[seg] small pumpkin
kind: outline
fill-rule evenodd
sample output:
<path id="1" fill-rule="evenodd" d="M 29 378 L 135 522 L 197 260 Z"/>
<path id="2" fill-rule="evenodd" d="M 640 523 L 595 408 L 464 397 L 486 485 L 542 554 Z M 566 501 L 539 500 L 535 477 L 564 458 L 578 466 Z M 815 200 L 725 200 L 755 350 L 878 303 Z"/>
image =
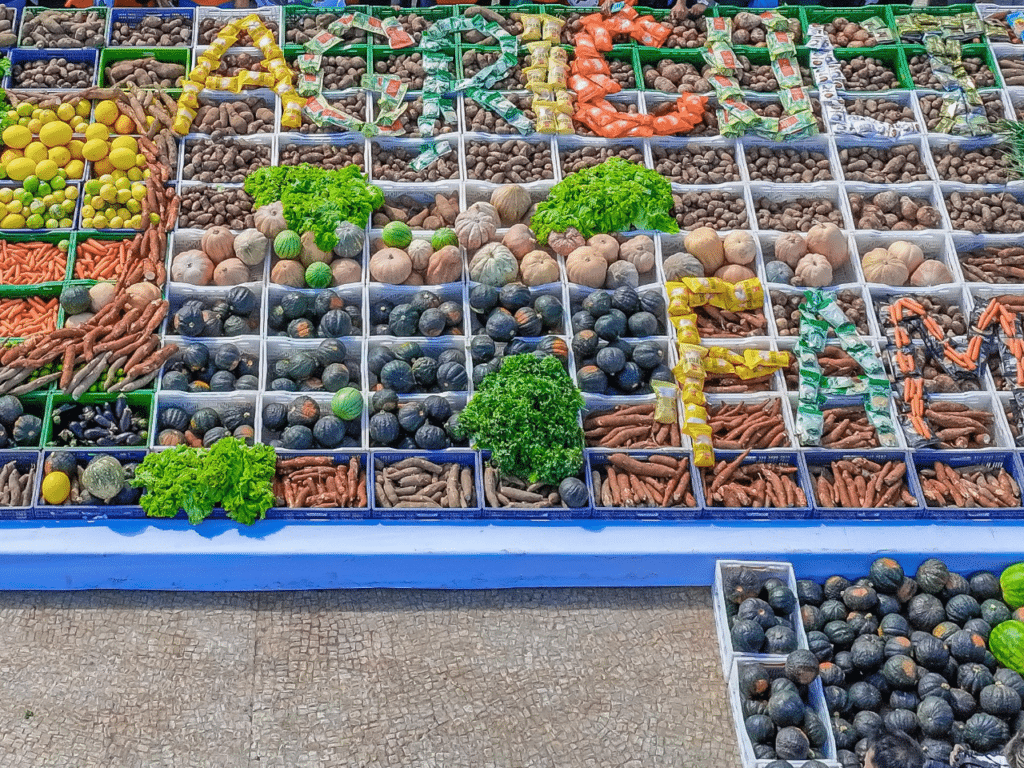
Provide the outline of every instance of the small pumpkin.
<path id="1" fill-rule="evenodd" d="M 215 226 L 205 231 L 201 243 L 201 248 L 214 263 L 218 263 L 234 255 L 234 245 L 235 236 L 228 228 L 221 226 Z"/>
<path id="2" fill-rule="evenodd" d="M 775 258 L 792 268 L 795 268 L 799 261 L 808 251 L 806 242 L 803 236 L 798 232 L 790 232 L 782 234 L 775 243 Z"/>
<path id="3" fill-rule="evenodd" d="M 619 259 L 620 247 L 618 241 L 610 235 L 604 234 L 595 234 L 587 241 L 587 245 L 595 250 L 602 255 L 609 264 L 615 263 Z"/>
<path id="4" fill-rule="evenodd" d="M 477 202 L 458 215 L 454 223 L 454 229 L 462 245 L 467 248 L 472 249 L 480 248 L 493 238 L 500 223 L 500 215 L 491 203 Z"/>
<path id="5" fill-rule="evenodd" d="M 892 256 L 887 249 L 877 248 L 865 253 L 861 260 L 862 270 L 867 281 L 877 283 L 894 286 L 901 286 L 905 284 L 909 275 L 906 264 L 902 259 Z"/>
<path id="6" fill-rule="evenodd" d="M 604 287 L 608 289 L 613 290 L 623 286 L 627 286 L 636 289 L 639 285 L 639 276 L 637 268 L 629 262 L 625 261 L 616 261 L 608 266 L 605 280 Z"/>
<path id="7" fill-rule="evenodd" d="M 755 278 L 756 274 L 752 270 L 745 266 L 737 264 L 726 264 L 715 272 L 715 277 L 730 283 L 737 283 L 749 279 Z"/>
<path id="8" fill-rule="evenodd" d="M 315 262 L 329 263 L 331 259 L 331 252 L 322 250 L 316 243 L 316 233 L 311 230 L 302 234 L 300 240 L 302 248 L 299 259 L 305 268 Z"/>
<path id="9" fill-rule="evenodd" d="M 413 267 L 413 271 L 422 272 L 426 270 L 429 264 L 430 259 L 434 252 L 434 250 L 429 242 L 423 239 L 413 239 L 405 249 L 412 262 Z"/>
<path id="10" fill-rule="evenodd" d="M 334 230 L 338 241 L 333 250 L 336 256 L 349 259 L 361 259 L 365 237 L 365 231 L 348 221 L 344 221 Z"/>
<path id="11" fill-rule="evenodd" d="M 529 193 L 521 186 L 517 184 L 506 184 L 499 187 L 492 192 L 490 199 L 490 204 L 497 212 L 503 226 L 509 227 L 520 221 L 529 209 L 532 203 Z"/>
<path id="12" fill-rule="evenodd" d="M 711 275 L 725 264 L 724 250 L 721 238 L 715 230 L 709 227 L 700 227 L 687 234 L 684 240 L 684 246 L 688 252 L 697 258 L 703 265 L 705 274 Z"/>
<path id="13" fill-rule="evenodd" d="M 833 269 L 826 257 L 815 253 L 808 253 L 800 259 L 795 270 L 794 284 L 810 287 L 822 287 L 831 284 L 833 277 Z"/>
<path id="14" fill-rule="evenodd" d="M 396 248 L 384 248 L 373 255 L 369 263 L 370 275 L 375 281 L 394 285 L 400 284 L 408 279 L 413 270 L 412 261 L 406 252 Z"/>
<path id="15" fill-rule="evenodd" d="M 539 250 L 532 250 L 524 256 L 520 264 L 520 271 L 523 282 L 528 286 L 533 287 L 545 284 L 558 282 L 560 276 L 557 262 L 547 252 Z"/>
<path id="16" fill-rule="evenodd" d="M 214 281 L 216 285 L 223 286 L 235 286 L 250 280 L 250 275 L 249 268 L 240 260 L 236 258 L 230 258 L 216 265 L 214 272 Z"/>
<path id="17" fill-rule="evenodd" d="M 476 251 L 469 264 L 469 278 L 474 281 L 497 287 L 503 286 L 516 279 L 519 271 L 519 264 L 512 252 L 505 246 L 499 243 L 493 242 L 484 245 Z"/>
<path id="18" fill-rule="evenodd" d="M 569 281 L 581 285 L 593 288 L 599 288 L 604 284 L 607 273 L 608 264 L 604 257 L 595 249 L 588 246 L 583 246 L 573 251 L 566 259 L 566 270 Z"/>
<path id="19" fill-rule="evenodd" d="M 462 258 L 458 247 L 449 245 L 441 248 L 430 256 L 426 270 L 426 283 L 432 285 L 458 282 L 462 277 Z"/>
<path id="20" fill-rule="evenodd" d="M 252 266 L 263 264 L 266 254 L 268 239 L 255 229 L 247 229 L 234 238 L 233 244 L 234 256 L 247 265 Z"/>
<path id="21" fill-rule="evenodd" d="M 840 229 L 833 222 L 822 224 L 816 224 L 808 231 L 805 242 L 808 252 L 821 255 L 826 258 L 833 269 L 838 269 L 849 261 L 849 249 L 847 240 Z"/>
<path id="22" fill-rule="evenodd" d="M 282 200 L 270 204 L 259 207 L 254 213 L 254 222 L 256 229 L 268 239 L 272 239 L 289 227 L 284 217 Z"/>
<path id="23" fill-rule="evenodd" d="M 697 258 L 686 252 L 680 252 L 670 256 L 664 260 L 663 265 L 666 281 L 671 282 L 677 282 L 686 277 L 703 277 L 705 273 L 703 264 Z"/>
<path id="24" fill-rule="evenodd" d="M 176 282 L 186 283 L 191 285 L 204 286 L 209 285 L 212 279 L 215 266 L 210 258 L 200 250 L 189 250 L 178 253 L 171 262 L 171 279 Z"/>
<path id="25" fill-rule="evenodd" d="M 277 263 L 272 270 L 271 275 L 271 282 L 280 285 L 296 288 L 301 288 L 305 287 L 305 271 L 301 264 L 296 261 L 282 260 Z"/>
<path id="26" fill-rule="evenodd" d="M 910 280 L 911 285 L 918 287 L 927 287 L 951 282 L 953 278 L 947 266 L 940 261 L 933 259 L 927 259 L 911 273 Z"/>
<path id="27" fill-rule="evenodd" d="M 568 227 L 564 232 L 550 232 L 547 243 L 558 255 L 567 256 L 578 248 L 586 245 L 586 240 L 579 231 L 572 227 Z"/>
<path id="28" fill-rule="evenodd" d="M 902 240 L 891 243 L 887 249 L 890 255 L 903 261 L 907 267 L 908 273 L 912 274 L 925 260 L 924 254 L 920 247 L 913 243 Z"/>
<path id="29" fill-rule="evenodd" d="M 330 265 L 330 269 L 332 277 L 331 282 L 331 287 L 335 287 L 360 282 L 362 275 L 362 270 L 361 266 L 357 261 L 347 258 L 340 258 L 333 261 Z"/>
<path id="30" fill-rule="evenodd" d="M 644 234 L 629 239 L 619 247 L 619 258 L 631 263 L 642 276 L 655 268 L 655 248 L 653 240 Z"/>
<path id="31" fill-rule="evenodd" d="M 523 259 L 527 254 L 536 249 L 537 245 L 536 240 L 531 230 L 525 224 L 514 224 L 504 236 L 501 241 L 513 254 L 518 259 Z"/>
<path id="32" fill-rule="evenodd" d="M 723 242 L 723 248 L 725 260 L 728 264 L 747 265 L 753 263 L 756 257 L 756 245 L 752 236 L 748 231 L 736 230 L 727 235 Z"/>
<path id="33" fill-rule="evenodd" d="M 123 466 L 115 457 L 106 454 L 96 456 L 87 465 L 82 476 L 82 486 L 89 494 L 106 502 L 110 501 L 122 490 L 125 480 L 125 472 Z"/>

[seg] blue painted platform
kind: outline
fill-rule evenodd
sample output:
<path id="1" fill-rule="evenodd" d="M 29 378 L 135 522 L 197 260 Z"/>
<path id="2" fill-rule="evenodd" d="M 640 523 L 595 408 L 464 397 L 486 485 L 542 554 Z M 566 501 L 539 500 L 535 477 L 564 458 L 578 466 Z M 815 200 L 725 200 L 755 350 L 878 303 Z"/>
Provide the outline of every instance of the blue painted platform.
<path id="1" fill-rule="evenodd" d="M 835 572 L 860 576 L 878 553 L 896 553 L 905 568 L 914 568 L 924 557 L 941 557 L 960 573 L 985 568 L 999 570 L 1024 554 L 1024 526 L 1018 522 L 833 524 L 816 522 L 772 523 L 665 523 L 649 524 L 596 522 L 500 523 L 309 523 L 265 521 L 249 528 L 226 521 L 208 521 L 195 528 L 182 521 L 0 522 L 0 589 L 82 590 L 87 589 L 160 589 L 194 591 L 359 588 L 425 588 L 466 589 L 552 586 L 710 586 L 716 558 L 790 560 L 799 577 L 823 578 Z"/>

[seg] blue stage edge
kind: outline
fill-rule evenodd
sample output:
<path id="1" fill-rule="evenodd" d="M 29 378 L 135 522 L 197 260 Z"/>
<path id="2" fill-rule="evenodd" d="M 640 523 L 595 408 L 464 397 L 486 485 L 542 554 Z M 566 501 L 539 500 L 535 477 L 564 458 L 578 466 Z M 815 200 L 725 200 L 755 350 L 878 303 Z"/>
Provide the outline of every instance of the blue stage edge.
<path id="1" fill-rule="evenodd" d="M 305 523 L 266 521 L 249 529 L 227 521 L 208 521 L 196 528 L 183 521 L 126 521 L 0 523 L 0 588 L 55 590 L 114 589 L 209 591 L 248 591 L 350 588 L 418 588 L 473 589 L 590 586 L 711 586 L 715 561 L 720 558 L 781 560 L 793 562 L 797 576 L 821 579 L 833 573 L 861 575 L 878 553 L 896 553 L 905 568 L 914 569 L 925 557 L 940 557 L 958 572 L 1001 568 L 1022 558 L 1024 530 L 1019 523 L 986 521 L 978 524 L 824 523 L 660 523 L 650 525 L 570 522 L 533 525 L 517 523 Z"/>

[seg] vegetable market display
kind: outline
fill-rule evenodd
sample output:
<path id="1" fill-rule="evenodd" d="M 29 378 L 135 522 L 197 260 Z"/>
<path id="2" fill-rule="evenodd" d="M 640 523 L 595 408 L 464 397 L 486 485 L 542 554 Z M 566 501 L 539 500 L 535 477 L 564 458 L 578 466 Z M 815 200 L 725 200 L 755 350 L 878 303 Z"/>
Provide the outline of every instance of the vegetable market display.
<path id="1" fill-rule="evenodd" d="M 896 558 L 882 557 L 871 563 L 867 574 L 853 579 L 834 574 L 823 582 L 796 578 L 789 563 L 719 561 L 716 570 L 714 605 L 721 652 L 744 765 L 859 767 L 869 741 L 881 731 L 902 732 L 918 742 L 928 758 L 946 765 L 956 744 L 982 754 L 999 753 L 1022 723 L 1024 617 L 1021 613 L 1024 564 L 1012 564 L 999 574 L 986 571 L 959 574 L 938 558 L 923 560 L 914 572 L 904 568 Z"/>
<path id="2" fill-rule="evenodd" d="M 1021 516 L 1024 273 L 1020 45 L 1015 16 L 985 19 L 974 7 L 938 14 L 885 7 L 851 10 L 786 7 L 758 14 L 724 6 L 679 17 L 627 6 L 608 16 L 562 8 L 315 9 L 26 10 L 0 36 L 9 48 L 0 160 L 0 363 L 0 504 L 11 517 L 141 516 L 335 518 L 984 519 Z M 200 498 L 178 479 L 237 471 L 252 481 L 234 497 L 214 479 Z"/>

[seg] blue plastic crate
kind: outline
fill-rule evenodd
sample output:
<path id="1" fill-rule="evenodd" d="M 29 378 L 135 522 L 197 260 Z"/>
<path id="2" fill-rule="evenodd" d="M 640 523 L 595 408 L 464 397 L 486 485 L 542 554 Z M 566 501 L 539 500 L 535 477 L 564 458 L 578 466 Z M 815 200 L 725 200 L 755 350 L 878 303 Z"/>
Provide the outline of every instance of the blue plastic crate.
<path id="1" fill-rule="evenodd" d="M 21 88 L 13 84 L 13 67 L 20 63 L 43 60 L 48 61 L 63 58 L 71 62 L 83 62 L 90 63 L 93 69 L 90 85 L 95 85 L 97 81 L 98 65 L 98 49 L 40 49 L 18 48 L 10 51 L 9 57 L 12 67 L 12 71 L 5 76 L 3 82 L 3 89 Z M 24 89 L 33 91 L 66 90 L 62 88 L 50 89 Z"/>
<path id="2" fill-rule="evenodd" d="M 127 519 L 141 519 L 146 517 L 140 505 L 122 505 L 106 504 L 84 505 L 49 505 L 43 500 L 40 492 L 42 480 L 42 463 L 36 480 L 35 503 L 33 510 L 33 518 L 38 520 Z M 55 449 L 47 448 L 43 455 L 43 461 L 53 453 L 66 452 L 73 454 L 81 467 L 85 467 L 92 458 L 102 455 L 112 456 L 122 463 L 141 463 L 146 454 L 146 450 L 119 450 Z"/>
<path id="3" fill-rule="evenodd" d="M 480 518 L 483 498 L 482 479 L 478 452 L 467 450 L 444 452 L 406 452 L 390 450 L 376 450 L 370 453 L 374 470 L 374 480 L 372 490 L 373 516 L 380 519 L 403 520 L 448 520 L 475 519 Z M 382 506 L 377 498 L 376 473 L 397 462 L 416 457 L 438 464 L 455 463 L 472 469 L 475 499 L 470 507 L 450 509 L 422 508 L 402 508 L 398 509 Z"/>
<path id="4" fill-rule="evenodd" d="M 0 507 L 0 520 L 22 520 L 33 519 L 33 506 L 37 497 L 36 492 L 39 481 L 38 474 L 41 470 L 40 461 L 40 454 L 36 452 L 22 452 L 5 450 L 0 452 L 0 469 L 14 460 L 17 470 L 22 474 L 34 469 L 38 475 L 31 482 L 29 503 L 25 505 Z"/>
<path id="5" fill-rule="evenodd" d="M 804 506 L 786 508 L 746 507 L 723 507 L 713 506 L 702 480 L 699 484 L 704 500 L 704 510 L 701 519 L 740 520 L 762 520 L 766 521 L 807 519 L 812 516 L 811 495 L 806 466 L 802 457 L 795 449 L 784 451 L 764 451 L 752 452 L 742 461 L 741 466 L 755 463 L 774 464 L 796 467 L 795 480 L 803 491 L 808 503 Z M 742 453 L 736 451 L 716 451 L 716 464 L 720 461 L 732 462 Z M 713 468 L 707 468 L 703 474 L 706 480 L 715 475 Z"/>
<path id="6" fill-rule="evenodd" d="M 190 30 L 194 30 L 195 19 L 194 9 L 190 7 L 166 8 L 154 7 L 152 8 L 114 8 L 111 12 L 111 18 L 107 41 L 109 46 L 115 47 L 137 47 L 124 42 L 118 43 L 113 42 L 113 35 L 114 25 L 118 23 L 136 24 L 147 16 L 155 15 L 165 17 L 181 16 L 188 20 L 190 31 L 187 42 L 183 47 L 190 48 L 193 35 Z"/>
<path id="7" fill-rule="evenodd" d="M 20 31 L 20 25 L 25 5 L 25 0 L 6 0 L 3 5 L 7 8 L 14 10 L 14 16 L 12 24 L 12 31 L 16 37 L 16 42 Z M 16 46 L 16 44 L 5 48 L 0 48 L 0 50 L 6 51 Z"/>
<path id="8" fill-rule="evenodd" d="M 352 457 L 357 457 L 366 474 L 367 504 L 365 508 L 355 507 L 331 507 L 305 508 L 273 507 L 267 511 L 267 520 L 300 520 L 304 521 L 365 519 L 371 517 L 371 490 L 373 485 L 372 462 L 368 462 L 368 456 L 365 452 L 355 451 L 348 452 L 332 451 L 310 451 L 279 456 L 284 459 L 315 455 L 328 456 L 335 459 L 335 464 L 347 466 Z"/>
<path id="9" fill-rule="evenodd" d="M 888 461 L 900 460 L 905 462 L 906 469 L 906 484 L 908 491 L 915 497 L 916 505 L 907 507 L 878 507 L 874 508 L 856 507 L 845 508 L 824 506 L 814 493 L 810 499 L 814 508 L 814 516 L 821 519 L 836 520 L 863 519 L 861 520 L 920 519 L 927 516 L 917 476 L 907 451 L 888 449 L 846 452 L 839 456 L 834 452 L 814 449 L 808 451 L 804 454 L 813 493 L 815 476 L 813 469 L 817 467 L 827 467 L 834 461 L 847 460 L 859 457 L 884 465 Z"/>
<path id="10" fill-rule="evenodd" d="M 485 493 L 482 497 L 483 511 L 483 518 L 541 521 L 590 519 L 593 515 L 593 509 L 592 505 L 580 508 L 557 507 L 545 508 L 525 508 L 493 507 L 488 505 Z M 577 477 L 585 483 L 588 489 L 592 489 L 592 484 L 588 466 L 586 462 Z M 481 481 L 482 485 L 490 456 L 490 452 L 481 452 Z"/>
<path id="11" fill-rule="evenodd" d="M 594 470 L 608 466 L 608 457 L 613 453 L 623 453 L 641 461 L 646 461 L 654 453 L 650 451 L 604 450 L 597 451 L 586 449 L 590 495 L 593 501 L 593 517 L 603 519 L 642 520 L 694 520 L 701 514 L 703 498 L 699 486 L 700 481 L 689 453 L 680 449 L 658 451 L 657 455 L 688 459 L 687 474 L 689 478 L 689 489 L 695 500 L 694 507 L 663 507 L 659 506 L 639 507 L 621 507 L 605 506 L 597 495 Z"/>
<path id="12" fill-rule="evenodd" d="M 920 484 L 924 506 L 924 512 L 927 517 L 946 520 L 967 521 L 975 520 L 983 522 L 994 519 L 1006 519 L 1017 520 L 1024 519 L 1024 506 L 991 508 L 981 507 L 939 507 L 930 505 L 927 498 L 923 494 L 923 487 L 918 474 L 923 469 L 932 468 L 937 461 L 956 469 L 975 465 L 990 468 L 1004 467 L 1021 489 L 1024 474 L 1019 453 L 1008 451 L 989 451 L 981 452 L 923 449 L 912 453 L 913 464 L 915 468 L 915 478 Z"/>

